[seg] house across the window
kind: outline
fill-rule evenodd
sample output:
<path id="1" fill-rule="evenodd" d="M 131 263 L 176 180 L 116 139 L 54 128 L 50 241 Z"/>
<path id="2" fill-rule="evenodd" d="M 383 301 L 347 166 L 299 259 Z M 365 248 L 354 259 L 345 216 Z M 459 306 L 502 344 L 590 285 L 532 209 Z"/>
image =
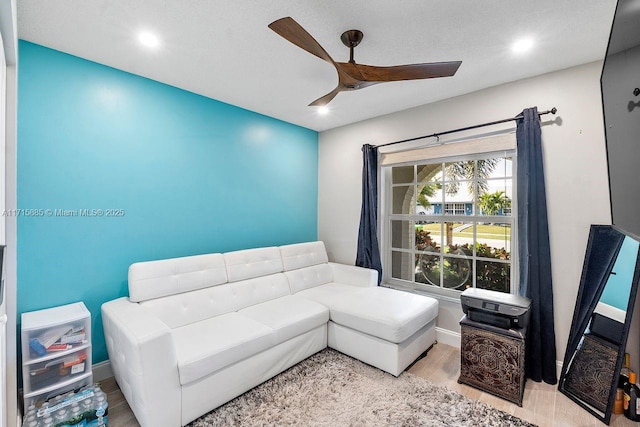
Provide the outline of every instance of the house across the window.
<path id="1" fill-rule="evenodd" d="M 511 256 L 514 221 L 511 210 L 515 203 L 512 152 L 461 159 L 456 159 L 427 163 L 390 167 L 390 180 L 387 184 L 385 223 L 388 232 L 383 249 L 387 282 L 434 290 L 441 293 L 456 293 L 470 287 L 474 287 L 512 293 L 513 260 Z"/>

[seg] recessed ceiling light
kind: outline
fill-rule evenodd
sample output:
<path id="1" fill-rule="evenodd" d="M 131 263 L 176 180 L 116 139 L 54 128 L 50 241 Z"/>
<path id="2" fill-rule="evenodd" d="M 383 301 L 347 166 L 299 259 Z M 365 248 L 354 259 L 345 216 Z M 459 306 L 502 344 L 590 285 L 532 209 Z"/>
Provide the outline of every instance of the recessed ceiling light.
<path id="1" fill-rule="evenodd" d="M 149 32 L 141 32 L 138 37 L 139 42 L 146 47 L 155 48 L 159 46 L 159 39 L 153 34 Z"/>
<path id="2" fill-rule="evenodd" d="M 513 43 L 512 47 L 512 51 L 515 53 L 523 53 L 530 50 L 533 46 L 534 43 L 532 39 L 528 38 L 524 38 L 526 39 L 521 39 Z"/>
<path id="3" fill-rule="evenodd" d="M 327 115 L 329 112 L 329 108 L 326 106 L 322 106 L 318 108 L 317 111 L 319 115 Z"/>

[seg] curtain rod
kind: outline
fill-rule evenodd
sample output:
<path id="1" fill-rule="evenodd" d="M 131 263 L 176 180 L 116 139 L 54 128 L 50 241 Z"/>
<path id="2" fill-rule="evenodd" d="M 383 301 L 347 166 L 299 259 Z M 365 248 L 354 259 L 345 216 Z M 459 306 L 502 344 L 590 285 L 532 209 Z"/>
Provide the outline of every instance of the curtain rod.
<path id="1" fill-rule="evenodd" d="M 382 147 L 401 143 L 413 141 L 426 138 L 434 137 L 438 138 L 440 136 L 449 134 L 473 129 L 508 122 L 524 118 L 522 115 L 518 115 L 518 116 L 501 120 L 480 124 L 437 133 L 432 134 L 388 143 L 377 145 L 373 147 L 375 148 Z M 553 107 L 552 109 L 538 113 L 539 116 L 549 114 L 556 114 L 557 108 Z"/>

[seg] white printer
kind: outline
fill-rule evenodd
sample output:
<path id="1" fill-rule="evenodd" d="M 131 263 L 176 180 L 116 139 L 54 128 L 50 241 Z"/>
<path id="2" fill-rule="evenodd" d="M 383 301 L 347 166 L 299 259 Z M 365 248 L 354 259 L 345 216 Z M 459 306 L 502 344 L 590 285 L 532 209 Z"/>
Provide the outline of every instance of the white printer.
<path id="1" fill-rule="evenodd" d="M 491 325 L 505 329 L 518 328 L 526 328 L 528 323 L 531 300 L 528 298 L 501 292 L 487 290 L 475 288 L 469 288 L 461 293 L 461 302 L 463 311 L 470 320 Z"/>

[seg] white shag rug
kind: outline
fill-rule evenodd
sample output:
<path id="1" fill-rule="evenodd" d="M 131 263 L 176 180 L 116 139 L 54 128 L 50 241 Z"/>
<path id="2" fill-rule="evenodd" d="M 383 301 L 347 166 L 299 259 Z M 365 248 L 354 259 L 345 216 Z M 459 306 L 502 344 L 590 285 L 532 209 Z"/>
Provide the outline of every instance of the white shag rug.
<path id="1" fill-rule="evenodd" d="M 331 349 L 325 349 L 213 411 L 190 423 L 187 427 L 232 426 L 407 426 L 534 426 L 532 424 L 478 401 L 472 400 L 446 388 L 438 386 L 405 371 L 398 378 Z"/>

